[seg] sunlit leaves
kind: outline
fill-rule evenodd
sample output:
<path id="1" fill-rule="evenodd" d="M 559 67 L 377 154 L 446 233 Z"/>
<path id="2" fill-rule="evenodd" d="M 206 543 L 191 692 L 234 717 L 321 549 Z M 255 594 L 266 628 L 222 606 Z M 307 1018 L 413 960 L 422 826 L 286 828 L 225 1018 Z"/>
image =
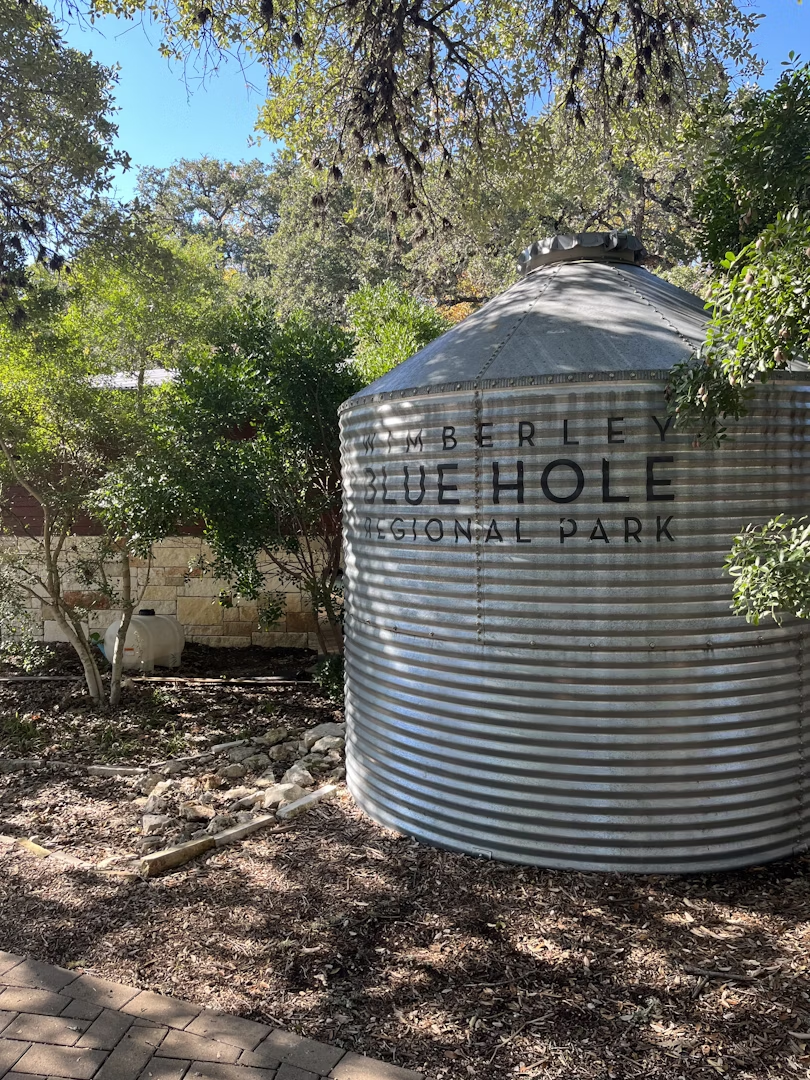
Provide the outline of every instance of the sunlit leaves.
<path id="1" fill-rule="evenodd" d="M 19 323 L 20 290 L 26 283 L 25 265 L 32 258 L 58 269 L 64 261 L 57 249 L 68 250 L 80 232 L 82 216 L 94 198 L 106 187 L 116 164 L 128 164 L 128 155 L 111 147 L 117 130 L 112 120 L 114 72 L 64 44 L 50 13 L 40 3 L 0 0 L 0 309 Z"/>
<path id="2" fill-rule="evenodd" d="M 392 199 L 404 205 L 424 199 L 422 177 L 431 164 L 454 170 L 474 160 L 496 136 L 510 144 L 558 93 L 578 120 L 587 121 L 598 101 L 599 119 L 656 102 L 660 107 L 694 93 L 693 72 L 711 66 L 718 72 L 729 59 L 743 66 L 748 61 L 747 36 L 756 23 L 730 0 L 589 0 L 574 5 L 565 0 L 447 3 L 351 0 L 347 4 L 321 0 L 240 0 L 202 12 L 192 0 L 95 0 L 95 10 L 150 11 L 164 27 L 166 51 L 183 57 L 198 49 L 210 60 L 228 50 L 256 55 L 267 65 L 269 97 L 260 122 L 264 130 L 307 160 L 319 160 L 326 183 L 336 183 L 347 168 L 367 168 Z"/>
<path id="3" fill-rule="evenodd" d="M 727 130 L 716 155 L 696 187 L 695 208 L 701 223 L 699 231 L 703 255 L 714 261 L 720 261 L 728 249 L 736 250 L 754 239 L 764 227 L 774 222 L 777 214 L 795 205 L 803 209 L 810 207 L 810 65 L 789 64 L 774 87 L 767 91 L 756 89 L 743 91 L 727 105 Z"/>
<path id="4" fill-rule="evenodd" d="M 779 516 L 762 526 L 749 525 L 735 540 L 733 548 L 726 562 L 726 568 L 734 579 L 733 600 L 734 610 L 755 624 L 768 616 L 780 623 L 787 613 L 805 619 L 810 618 L 810 523 L 806 517 L 795 520 Z"/>
<path id="5" fill-rule="evenodd" d="M 450 327 L 449 321 L 432 306 L 417 299 L 391 282 L 376 287 L 366 286 L 350 297 L 348 303 L 350 322 L 358 341 L 355 353 L 355 364 L 363 380 L 369 383 L 412 355 Z"/>

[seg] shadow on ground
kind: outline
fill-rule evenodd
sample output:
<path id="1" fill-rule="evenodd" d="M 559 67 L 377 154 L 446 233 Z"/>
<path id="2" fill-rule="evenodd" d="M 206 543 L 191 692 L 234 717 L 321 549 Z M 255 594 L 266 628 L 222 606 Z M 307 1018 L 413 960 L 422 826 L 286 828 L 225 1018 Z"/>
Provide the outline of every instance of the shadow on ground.
<path id="1" fill-rule="evenodd" d="M 558 1080 L 698 1080 L 720 1076 L 749 1080 L 776 1080 L 808 1074 L 810 1041 L 808 863 L 804 857 L 743 872 L 676 878 L 546 871 L 503 865 L 422 847 L 372 823 L 346 798 L 318 809 L 291 829 L 215 853 L 199 864 L 152 882 L 118 882 L 11 851 L 0 855 L 0 947 L 65 965 L 83 965 L 97 974 L 235 1011 L 426 1072 L 436 1080 L 519 1076 Z"/>

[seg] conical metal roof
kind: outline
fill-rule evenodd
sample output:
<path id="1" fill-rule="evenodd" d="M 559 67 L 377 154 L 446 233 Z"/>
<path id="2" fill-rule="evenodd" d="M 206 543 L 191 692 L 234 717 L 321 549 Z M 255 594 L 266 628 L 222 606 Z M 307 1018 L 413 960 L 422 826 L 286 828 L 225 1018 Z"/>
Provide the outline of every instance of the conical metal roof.
<path id="1" fill-rule="evenodd" d="M 549 263 L 542 264 L 456 326 L 361 391 L 356 397 L 442 386 L 516 379 L 570 378 L 573 382 L 605 372 L 627 377 L 631 373 L 665 372 L 695 351 L 704 342 L 707 317 L 702 300 L 628 261 L 622 250 L 612 255 L 610 247 L 574 243 L 568 248 L 551 246 Z M 538 245 L 532 245 L 532 264 L 536 266 Z"/>

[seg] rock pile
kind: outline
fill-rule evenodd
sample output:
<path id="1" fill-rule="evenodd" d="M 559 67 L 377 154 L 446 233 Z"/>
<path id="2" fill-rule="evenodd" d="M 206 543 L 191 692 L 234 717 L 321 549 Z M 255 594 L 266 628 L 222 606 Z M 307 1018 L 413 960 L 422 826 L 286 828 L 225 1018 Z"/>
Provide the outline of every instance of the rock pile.
<path id="1" fill-rule="evenodd" d="M 217 837 L 238 826 L 265 823 L 269 815 L 284 820 L 284 808 L 305 798 L 317 785 L 332 784 L 344 779 L 345 724 L 332 722 L 297 732 L 279 726 L 253 738 L 215 745 L 208 752 L 191 757 L 174 759 L 155 765 L 135 780 L 133 806 L 140 816 L 140 837 L 135 846 L 141 856 L 206 837 Z"/>

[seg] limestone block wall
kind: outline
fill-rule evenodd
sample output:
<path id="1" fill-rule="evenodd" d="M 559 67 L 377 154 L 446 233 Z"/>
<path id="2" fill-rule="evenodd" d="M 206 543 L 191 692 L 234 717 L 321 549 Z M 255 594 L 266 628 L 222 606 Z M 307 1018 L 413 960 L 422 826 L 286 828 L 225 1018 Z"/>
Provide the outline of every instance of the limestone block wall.
<path id="1" fill-rule="evenodd" d="M 133 587 L 144 588 L 139 606 L 153 609 L 156 613 L 176 616 L 183 626 L 187 640 L 215 647 L 306 647 L 319 650 L 315 615 L 312 611 L 309 597 L 282 584 L 269 563 L 266 568 L 267 594 L 284 593 L 285 610 L 276 624 L 260 626 L 259 603 L 232 597 L 232 606 L 222 606 L 219 595 L 232 596 L 229 583 L 188 567 L 211 558 L 210 549 L 197 537 L 171 537 L 157 545 L 151 566 L 140 560 L 133 560 Z M 90 589 L 77 579 L 66 578 L 64 586 L 67 599 L 88 609 L 88 629 L 102 634 L 121 614 L 109 605 L 107 597 Z M 63 636 L 48 605 L 31 598 L 27 606 L 39 637 L 45 642 L 62 641 Z M 0 546 L 11 546 L 35 555 L 37 540 L 17 537 L 0 539 Z M 77 547 L 92 546 L 93 538 L 77 538 Z M 321 622 L 328 641 L 330 637 L 328 624 Z"/>

